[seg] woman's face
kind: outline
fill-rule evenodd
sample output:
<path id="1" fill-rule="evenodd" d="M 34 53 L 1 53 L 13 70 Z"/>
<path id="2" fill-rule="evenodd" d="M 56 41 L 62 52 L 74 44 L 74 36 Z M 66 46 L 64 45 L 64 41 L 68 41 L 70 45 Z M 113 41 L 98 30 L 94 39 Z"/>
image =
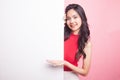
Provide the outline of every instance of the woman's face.
<path id="1" fill-rule="evenodd" d="M 73 34 L 78 34 L 79 31 L 82 23 L 81 17 L 79 15 L 74 9 L 70 9 L 66 14 L 66 22 L 69 28 L 72 30 Z"/>

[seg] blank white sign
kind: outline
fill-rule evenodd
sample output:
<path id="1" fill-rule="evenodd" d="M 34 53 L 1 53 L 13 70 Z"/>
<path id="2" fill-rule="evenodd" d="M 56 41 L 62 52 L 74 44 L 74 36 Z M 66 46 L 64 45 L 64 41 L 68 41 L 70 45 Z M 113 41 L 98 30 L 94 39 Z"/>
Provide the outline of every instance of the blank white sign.
<path id="1" fill-rule="evenodd" d="M 62 60 L 63 58 L 63 41 L 64 43 L 63 36 L 63 32 L 64 24 L 63 26 L 64 6 L 64 1 L 62 0 L 0 0 L 0 80 L 63 80 L 63 67 L 55 68 L 49 65 L 46 61 L 48 59 L 57 59 Z"/>

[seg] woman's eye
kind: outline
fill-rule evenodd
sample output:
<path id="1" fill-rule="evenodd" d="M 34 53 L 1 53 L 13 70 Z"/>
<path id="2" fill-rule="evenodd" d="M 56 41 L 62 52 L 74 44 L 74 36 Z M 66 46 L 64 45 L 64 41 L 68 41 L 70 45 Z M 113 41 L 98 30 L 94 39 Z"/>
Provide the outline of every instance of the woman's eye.
<path id="1" fill-rule="evenodd" d="M 70 18 L 66 18 L 66 22 L 68 20 L 70 20 Z"/>
<path id="2" fill-rule="evenodd" d="M 74 19 L 78 18 L 76 17 L 75 15 Z"/>

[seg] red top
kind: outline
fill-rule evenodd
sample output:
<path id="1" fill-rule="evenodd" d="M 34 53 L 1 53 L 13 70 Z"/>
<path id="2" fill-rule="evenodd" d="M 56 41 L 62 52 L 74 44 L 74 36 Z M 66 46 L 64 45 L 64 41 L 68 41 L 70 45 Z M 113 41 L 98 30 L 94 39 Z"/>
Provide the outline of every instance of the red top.
<path id="1" fill-rule="evenodd" d="M 64 40 L 64 60 L 65 60 L 76 66 L 78 66 L 77 61 L 76 59 L 75 61 L 75 55 L 77 51 L 78 47 L 77 43 L 78 39 L 78 35 L 71 34 L 69 38 L 69 40 L 68 38 L 65 42 Z M 64 71 L 71 71 L 71 69 L 65 66 L 64 67 Z"/>

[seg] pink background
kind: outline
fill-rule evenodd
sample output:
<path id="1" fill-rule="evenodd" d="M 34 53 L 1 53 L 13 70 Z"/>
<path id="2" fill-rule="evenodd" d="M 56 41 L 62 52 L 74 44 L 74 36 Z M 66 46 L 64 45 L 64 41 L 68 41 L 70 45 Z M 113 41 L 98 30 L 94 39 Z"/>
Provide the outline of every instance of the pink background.
<path id="1" fill-rule="evenodd" d="M 80 80 L 120 80 L 120 64 L 119 60 L 120 56 L 120 23 L 120 9 L 119 11 L 120 4 L 120 0 L 65 0 L 65 6 L 69 4 L 70 3 L 77 3 L 83 6 L 84 9 L 86 13 L 88 20 L 89 25 L 91 32 L 91 38 L 93 47 L 92 48 L 92 58 L 90 71 L 88 75 L 89 76 L 84 77 L 80 76 Z"/>

